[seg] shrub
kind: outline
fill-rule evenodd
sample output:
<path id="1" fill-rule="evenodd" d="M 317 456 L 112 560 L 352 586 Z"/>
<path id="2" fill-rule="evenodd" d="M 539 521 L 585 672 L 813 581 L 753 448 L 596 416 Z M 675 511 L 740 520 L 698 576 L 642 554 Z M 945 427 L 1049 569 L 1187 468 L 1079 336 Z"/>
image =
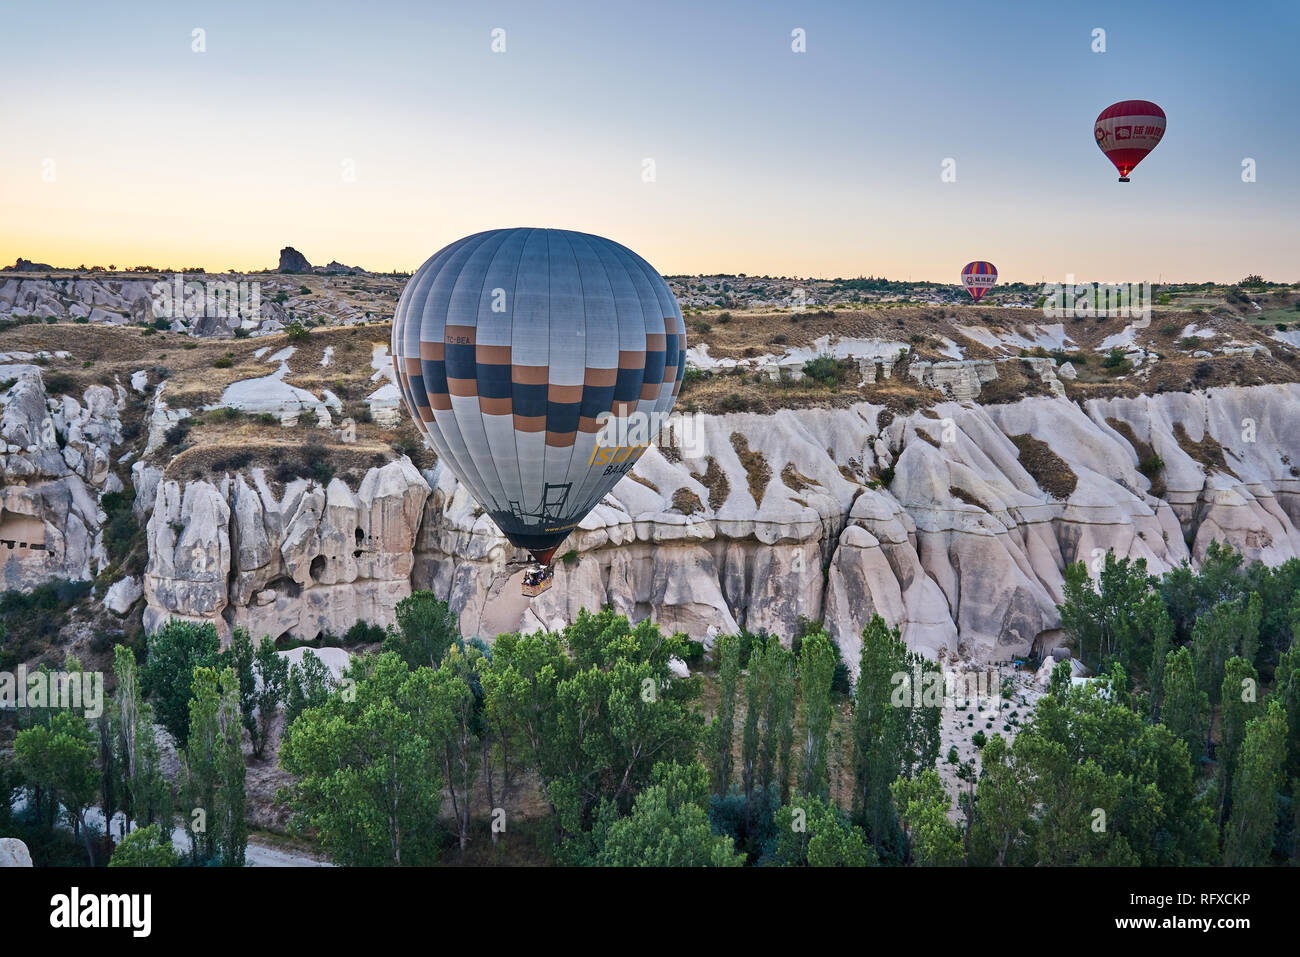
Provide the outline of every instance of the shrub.
<path id="1" fill-rule="evenodd" d="M 59 395 L 73 393 L 77 390 L 77 382 L 70 374 L 62 372 L 52 372 L 42 376 L 47 394 L 54 395 Z"/>
<path id="2" fill-rule="evenodd" d="M 215 360 L 212 364 L 214 368 L 223 369 L 231 368 L 234 364 L 231 355 L 225 355 Z"/>

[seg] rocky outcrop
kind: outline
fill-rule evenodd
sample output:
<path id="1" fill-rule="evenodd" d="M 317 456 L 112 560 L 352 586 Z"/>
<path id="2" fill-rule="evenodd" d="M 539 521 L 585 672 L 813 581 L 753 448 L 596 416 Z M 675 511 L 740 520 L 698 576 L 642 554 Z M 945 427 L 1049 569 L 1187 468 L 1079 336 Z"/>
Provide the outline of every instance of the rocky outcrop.
<path id="1" fill-rule="evenodd" d="M 612 608 L 706 640 L 742 627 L 791 636 L 802 618 L 823 620 L 851 665 L 856 663 L 862 627 L 874 612 L 900 627 L 908 645 L 932 655 L 987 663 L 1058 645 L 1064 567 L 1106 554 L 1144 559 L 1154 574 L 1200 558 L 1213 538 L 1272 564 L 1300 554 L 1300 435 L 1285 426 L 1300 399 L 1300 386 L 1292 384 L 1074 403 L 1048 395 L 993 407 L 951 402 L 903 418 L 874 405 L 678 419 L 673 442 L 646 451 L 629 479 L 619 483 L 562 548 L 552 589 L 529 601 L 518 594 L 519 554 L 442 463 L 420 475 L 406 460 L 369 472 L 356 492 L 338 480 L 324 487 L 299 480 L 275 494 L 258 471 L 213 483 L 159 483 L 151 526 L 147 624 L 172 614 L 249 627 L 257 635 L 340 633 L 358 619 L 387 624 L 395 603 L 413 587 L 429 589 L 450 602 L 467 634 L 491 638 L 502 631 L 559 627 L 585 608 Z M 1148 447 L 1165 462 L 1156 494 L 1138 466 Z M 1053 456 L 1028 456 L 1035 440 Z"/>
<path id="2" fill-rule="evenodd" d="M 313 268 L 304 255 L 292 247 L 285 247 L 280 251 L 279 258 L 278 271 L 282 273 L 301 273 L 310 272 Z"/>
<path id="3" fill-rule="evenodd" d="M 32 867 L 33 863 L 28 848 L 21 839 L 5 837 L 0 839 L 0 867 Z"/>
<path id="4" fill-rule="evenodd" d="M 53 578 L 90 579 L 107 561 L 99 535 L 104 516 L 99 507 L 99 496 L 122 489 L 121 481 L 110 470 L 112 447 L 121 441 L 120 411 L 125 403 L 125 391 L 95 384 L 86 389 L 79 401 L 70 395 L 48 397 L 38 365 L 0 365 L 0 378 L 13 379 L 12 385 L 0 397 L 0 560 L 1 589 L 26 589 Z"/>
<path id="5" fill-rule="evenodd" d="M 355 493 L 339 478 L 324 486 L 299 478 L 277 493 L 261 469 L 222 478 L 219 482 L 159 482 L 148 528 L 150 561 L 145 577 L 145 626 L 152 630 L 170 618 L 213 622 L 225 637 L 233 626 L 247 627 L 254 636 L 290 634 L 310 639 L 323 632 L 341 634 L 359 620 L 381 625 L 391 622 L 395 605 L 410 592 L 414 544 L 428 487 L 413 466 L 405 459 L 368 471 Z"/>

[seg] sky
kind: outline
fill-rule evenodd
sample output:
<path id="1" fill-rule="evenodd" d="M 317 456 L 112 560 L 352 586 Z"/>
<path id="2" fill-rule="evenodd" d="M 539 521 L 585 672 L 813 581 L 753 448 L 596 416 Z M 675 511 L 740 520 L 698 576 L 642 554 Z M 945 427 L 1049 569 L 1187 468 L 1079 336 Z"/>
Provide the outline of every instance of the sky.
<path id="1" fill-rule="evenodd" d="M 1300 282 L 1300 73 L 1295 67 L 1300 5 L 1292 0 L 1235 3 L 961 2 L 611 2 L 439 2 L 10 3 L 3 3 L 5 76 L 0 104 L 0 264 L 20 257 L 54 264 L 261 269 L 275 267 L 281 246 L 292 245 L 316 265 L 334 260 L 379 271 L 412 270 L 446 244 L 475 231 L 506 226 L 566 227 L 607 236 L 637 251 L 663 274 L 730 273 L 808 277 L 879 276 L 950 283 L 971 259 L 991 260 L 1004 281 L 1235 281 L 1252 272 L 1274 281 Z M 1165 138 L 1123 185 L 1093 140 L 1093 120 L 1104 107 L 1121 99 L 1153 99 L 1169 116 Z M 1245 159 L 1255 160 L 1255 182 L 1241 179 Z M 1105 30 L 1105 52 L 1093 52 L 1096 29 Z M 792 50 L 794 30 L 804 31 L 805 52 Z M 941 180 L 948 159 L 956 181 Z"/>

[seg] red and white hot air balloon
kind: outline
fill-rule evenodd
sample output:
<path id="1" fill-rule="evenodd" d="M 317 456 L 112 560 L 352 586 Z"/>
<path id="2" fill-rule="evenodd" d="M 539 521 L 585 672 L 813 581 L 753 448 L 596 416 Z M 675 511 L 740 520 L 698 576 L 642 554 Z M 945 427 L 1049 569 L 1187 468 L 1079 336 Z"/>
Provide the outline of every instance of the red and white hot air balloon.
<path id="1" fill-rule="evenodd" d="M 993 264 L 985 261 L 976 261 L 967 264 L 961 271 L 961 278 L 963 286 L 977 304 L 987 291 L 995 285 L 997 280 L 997 272 Z"/>
<path id="2" fill-rule="evenodd" d="M 1162 139 L 1166 128 L 1166 115 L 1159 106 L 1147 100 L 1126 100 L 1112 105 L 1103 110 L 1096 120 L 1094 133 L 1097 144 L 1120 173 L 1119 182 L 1129 182 L 1129 174 Z"/>

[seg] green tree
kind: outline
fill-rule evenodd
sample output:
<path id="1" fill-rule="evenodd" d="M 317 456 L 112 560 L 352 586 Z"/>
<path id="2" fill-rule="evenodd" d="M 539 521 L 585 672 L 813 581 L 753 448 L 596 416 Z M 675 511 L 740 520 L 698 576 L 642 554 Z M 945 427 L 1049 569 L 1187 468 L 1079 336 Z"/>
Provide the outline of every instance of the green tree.
<path id="1" fill-rule="evenodd" d="M 1224 835 L 1224 863 L 1229 866 L 1257 866 L 1267 863 L 1274 841 L 1274 831 L 1286 755 L 1286 714 L 1280 702 L 1270 698 L 1264 714 L 1248 723 L 1233 786 L 1234 801 Z"/>
<path id="2" fill-rule="evenodd" d="M 556 719 L 551 747 L 546 747 L 541 775 L 563 831 L 572 834 L 590 830 L 593 814 L 602 800 L 609 800 L 622 815 L 630 811 L 634 798 L 648 782 L 655 763 L 688 763 L 695 758 L 703 733 L 702 715 L 692 706 L 699 693 L 698 681 L 674 679 L 668 659 L 684 657 L 684 639 L 678 635 L 666 636 L 649 620 L 631 626 L 626 617 L 607 610 L 595 615 L 582 611 L 564 634 L 576 668 L 556 686 Z"/>
<path id="3" fill-rule="evenodd" d="M 897 628 L 890 629 L 879 615 L 873 615 L 864 630 L 852 728 L 855 790 L 853 804 L 854 817 L 862 823 L 881 859 L 900 860 L 905 851 L 890 788 L 899 776 L 909 778 L 932 766 L 938 758 L 944 689 L 936 664 L 908 651 Z"/>
<path id="4" fill-rule="evenodd" d="M 805 796 L 829 797 L 828 752 L 828 740 L 833 717 L 832 684 L 837 656 L 829 638 L 824 631 L 818 629 L 805 635 L 800 649 L 799 676 L 800 689 L 799 724 L 802 734 L 798 791 Z"/>
<path id="5" fill-rule="evenodd" d="M 1259 678 L 1255 668 L 1242 657 L 1233 657 L 1227 661 L 1220 698 L 1222 705 L 1221 733 L 1222 739 L 1216 752 L 1220 769 L 1220 794 L 1221 806 L 1224 810 L 1231 805 L 1231 783 L 1235 775 L 1238 757 L 1243 746 L 1247 724 L 1259 714 L 1258 690 Z"/>
<path id="6" fill-rule="evenodd" d="M 257 689 L 254 700 L 255 708 L 255 718 L 249 730 L 254 755 L 260 759 L 263 755 L 268 742 L 275 713 L 285 704 L 289 682 L 289 662 L 277 653 L 274 642 L 268 637 L 264 637 L 257 647 L 254 658 L 254 670 L 257 682 Z"/>
<path id="7" fill-rule="evenodd" d="M 481 737 L 484 732 L 481 697 L 477 666 L 483 659 L 478 650 L 468 645 L 464 652 L 453 646 L 443 658 L 435 676 L 436 706 L 450 716 L 442 749 L 444 778 L 452 804 L 459 846 L 462 854 L 468 844 L 471 815 L 471 800 L 482 762 Z"/>
<path id="8" fill-rule="evenodd" d="M 1072 688 L 1067 681 L 1055 681 L 1052 692 L 1038 701 L 1033 717 L 1017 737 L 1013 749 L 1013 767 L 1022 771 L 1035 807 L 1033 863 L 1052 866 L 1100 864 L 1158 866 L 1214 862 L 1213 801 L 1203 800 L 1185 743 L 1163 725 L 1150 725 L 1111 689 L 1094 685 Z M 1064 678 L 1069 672 L 1064 663 L 1057 669 Z"/>
<path id="9" fill-rule="evenodd" d="M 1248 600 L 1239 599 L 1216 604 L 1195 623 L 1192 634 L 1192 651 L 1196 669 L 1197 685 L 1208 694 L 1211 708 L 1206 731 L 1206 749 L 1210 747 L 1214 734 L 1214 710 L 1219 704 L 1227 660 L 1234 655 L 1238 655 L 1253 663 L 1258 647 L 1258 632 L 1262 611 L 1261 598 L 1253 593 Z"/>
<path id="10" fill-rule="evenodd" d="M 508 751 L 514 751 L 518 765 L 534 768 L 541 779 L 543 793 L 549 803 L 549 785 L 561 763 L 557 748 L 558 703 L 557 689 L 576 669 L 576 664 L 566 653 L 562 635 L 538 632 L 531 635 L 505 634 L 495 639 L 491 664 L 481 674 L 488 723 L 495 729 L 503 748 L 503 769 L 509 770 Z M 558 821 L 558 810 L 551 804 L 552 815 Z"/>
<path id="11" fill-rule="evenodd" d="M 444 745 L 453 719 L 438 688 L 435 670 L 424 666 L 412 672 L 400 655 L 389 652 L 355 659 L 349 675 L 355 682 L 350 695 L 331 694 L 319 705 L 305 709 L 287 728 L 280 749 L 280 765 L 297 778 L 288 794 L 292 828 L 299 833 L 308 828 L 316 832 L 323 848 L 337 864 L 359 866 L 428 864 L 436 860 L 439 842 L 438 816 L 442 801 Z"/>
<path id="12" fill-rule="evenodd" d="M 223 866 L 244 867 L 248 835 L 246 819 L 246 770 L 242 747 L 243 714 L 241 704 L 244 699 L 242 678 L 232 668 L 226 667 L 219 675 L 218 739 L 216 746 L 216 812 L 218 816 L 218 850 Z"/>
<path id="13" fill-rule="evenodd" d="M 188 740 L 191 692 L 194 670 L 198 668 L 211 668 L 217 665 L 220 653 L 220 641 L 214 626 L 209 623 L 199 624 L 172 618 L 148 639 L 148 653 L 140 675 L 142 690 L 154 703 L 158 721 L 172 734 L 178 748 L 184 748 Z"/>
<path id="14" fill-rule="evenodd" d="M 730 788 L 733 759 L 732 750 L 734 732 L 736 699 L 741 669 L 740 661 L 742 641 L 740 636 L 725 635 L 718 638 L 714 648 L 714 655 L 718 663 L 719 704 L 710 729 L 709 739 L 712 770 L 712 785 L 714 793 L 725 795 Z"/>
<path id="15" fill-rule="evenodd" d="M 423 666 L 437 668 L 449 648 L 460 640 L 458 623 L 447 602 L 441 601 L 430 591 L 416 591 L 398 602 L 395 611 L 397 625 L 395 630 L 390 630 L 382 646 L 383 650 L 397 653 L 413 669 Z"/>
<path id="16" fill-rule="evenodd" d="M 746 717 L 742 737 L 742 785 L 747 802 L 752 802 L 756 792 L 764 795 L 774 783 L 779 793 L 788 789 L 789 749 L 792 739 L 794 688 L 794 655 L 773 636 L 755 642 L 751 650 L 745 683 Z"/>
<path id="17" fill-rule="evenodd" d="M 1157 580 L 1147 574 L 1145 559 L 1117 559 L 1109 549 L 1095 583 L 1083 562 L 1076 562 L 1066 569 L 1063 603 L 1059 606 L 1063 629 L 1072 640 L 1081 661 L 1097 672 L 1110 660 L 1120 661 L 1130 673 L 1144 679 L 1159 635 L 1172 631 L 1173 624 L 1158 593 L 1154 589 Z"/>
<path id="18" fill-rule="evenodd" d="M 141 827 L 123 837 L 116 847 L 108 864 L 109 867 L 172 867 L 179 866 L 181 860 L 173 846 L 169 833 L 165 833 L 161 825 L 157 823 Z"/>
<path id="19" fill-rule="evenodd" d="M 707 814 L 709 772 L 701 763 L 658 763 L 652 770 L 651 783 L 636 797 L 629 815 L 616 817 L 613 803 L 606 800 L 602 805 L 595 837 L 598 848 L 591 862 L 600 866 L 701 867 L 736 867 L 744 865 L 744 857 L 736 852 L 731 838 L 713 833 Z"/>
<path id="20" fill-rule="evenodd" d="M 301 662 L 290 667 L 288 675 L 286 701 L 286 720 L 291 722 L 308 708 L 321 706 L 329 697 L 335 685 L 328 667 L 309 649 L 304 651 Z"/>
<path id="21" fill-rule="evenodd" d="M 117 689 L 109 709 L 110 747 L 117 791 L 125 818 L 124 831 L 129 832 L 134 823 L 161 821 L 170 833 L 171 819 L 171 787 L 162 774 L 161 755 L 154 728 L 152 707 L 142 699 L 134 653 L 125 646 L 115 645 L 113 670 L 117 680 Z"/>
<path id="22" fill-rule="evenodd" d="M 840 809 L 823 797 L 800 795 L 795 804 L 783 806 L 776 811 L 774 846 L 762 863 L 771 866 L 855 867 L 876 866 L 877 858 L 863 831 L 854 825 Z"/>
<path id="23" fill-rule="evenodd" d="M 963 863 L 963 843 L 960 829 L 949 821 L 947 815 L 951 807 L 951 800 L 935 769 L 926 769 L 914 778 L 898 778 L 891 784 L 891 792 L 909 844 L 913 861 L 920 866 L 956 866 Z"/>
<path id="24" fill-rule="evenodd" d="M 98 793 L 100 777 L 96 764 L 97 745 L 96 738 L 90 726 L 83 717 L 70 711 L 55 711 L 47 725 L 40 725 L 18 732 L 13 743 L 16 764 L 27 781 L 44 789 L 52 806 L 62 805 L 75 834 L 82 838 L 90 865 L 95 867 L 95 855 L 86 816 Z"/>
<path id="25" fill-rule="evenodd" d="M 1207 694 L 1198 688 L 1192 656 L 1185 646 L 1168 654 L 1164 672 L 1164 701 L 1162 709 L 1163 724 L 1176 736 L 1187 744 L 1191 757 L 1198 760 L 1203 755 L 1209 702 Z"/>
<path id="26" fill-rule="evenodd" d="M 243 866 L 247 839 L 244 759 L 242 752 L 242 723 L 239 679 L 233 668 L 216 669 L 195 668 L 193 679 L 194 696 L 190 703 L 190 737 L 188 747 L 180 753 L 185 826 L 191 842 L 191 855 L 196 864 L 218 860 L 225 866 Z"/>
<path id="27" fill-rule="evenodd" d="M 1030 782 L 1022 771 L 1013 765 L 1013 752 L 1001 734 L 994 734 L 981 751 L 982 769 L 977 788 L 972 817 L 970 858 L 972 864 L 1004 866 L 1023 863 L 1033 838 L 1034 829 L 1031 817 L 1033 798 Z"/>

